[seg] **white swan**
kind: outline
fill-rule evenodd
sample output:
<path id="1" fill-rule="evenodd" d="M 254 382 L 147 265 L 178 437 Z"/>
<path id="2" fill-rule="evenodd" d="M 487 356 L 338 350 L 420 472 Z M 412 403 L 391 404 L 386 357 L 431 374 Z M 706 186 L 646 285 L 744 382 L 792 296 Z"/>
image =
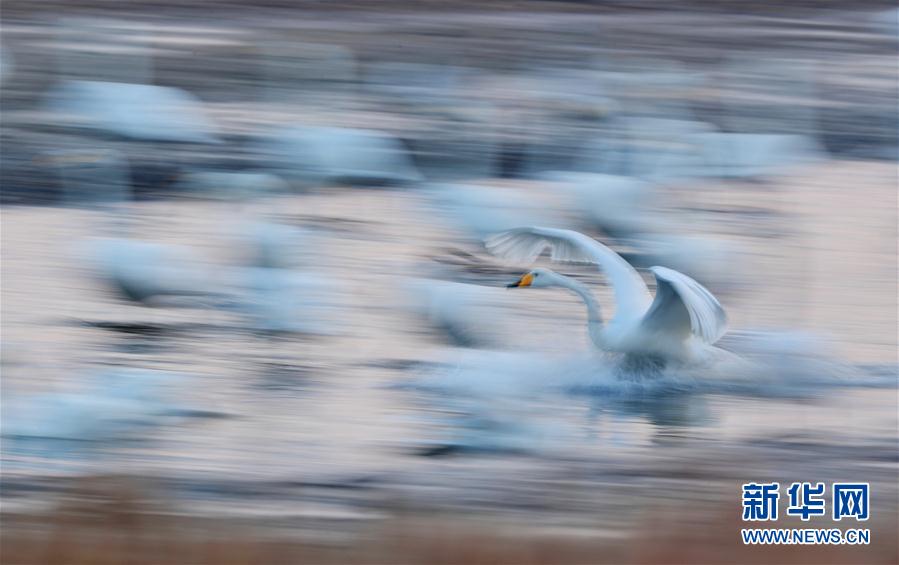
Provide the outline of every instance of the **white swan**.
<path id="1" fill-rule="evenodd" d="M 72 376 L 73 383 L 83 379 L 83 385 L 76 389 L 4 398 L 3 431 L 3 437 L 61 439 L 88 441 L 104 441 L 145 438 L 149 429 L 163 423 L 163 418 L 189 412 L 186 407 L 181 407 L 176 399 L 178 383 L 184 380 L 183 375 L 166 371 L 123 368 Z"/>
<path id="2" fill-rule="evenodd" d="M 206 114 L 202 101 L 188 92 L 177 88 L 146 84 L 76 80 L 67 80 L 49 92 L 46 99 L 46 107 L 62 121 L 136 140 L 192 143 L 221 143 L 216 126 Z"/>
<path id="3" fill-rule="evenodd" d="M 120 298 L 145 305 L 153 305 L 155 301 L 168 297 L 215 296 L 209 287 L 212 278 L 200 266 L 192 254 L 180 246 L 148 242 L 126 237 L 114 237 L 91 240 L 80 245 L 81 259 L 91 266 L 97 274 Z"/>
<path id="4" fill-rule="evenodd" d="M 657 293 L 653 300 L 642 278 L 629 264 L 612 250 L 589 237 L 571 230 L 534 227 L 512 229 L 487 239 L 486 246 L 490 252 L 505 259 L 533 262 L 548 246 L 552 260 L 596 263 L 611 282 L 617 304 L 615 316 L 607 323 L 603 324 L 598 303 L 588 288 L 576 281 L 547 269 L 537 268 L 525 274 L 509 287 L 547 287 L 558 286 L 569 289 L 581 297 L 587 306 L 589 335 L 594 344 L 602 350 L 630 354 L 634 358 L 647 358 L 663 366 L 667 361 L 692 362 L 707 360 L 713 344 L 726 332 L 726 315 L 719 302 L 708 290 L 686 275 L 665 267 L 651 267 L 657 282 Z"/>
<path id="5" fill-rule="evenodd" d="M 303 333 L 323 335 L 333 335 L 336 331 L 333 321 L 333 311 L 337 306 L 336 299 L 340 294 L 339 283 L 321 273 L 300 272 L 285 268 L 265 267 L 238 267 L 230 270 L 233 282 L 237 288 L 235 309 L 248 319 L 253 330 L 268 333 Z"/>

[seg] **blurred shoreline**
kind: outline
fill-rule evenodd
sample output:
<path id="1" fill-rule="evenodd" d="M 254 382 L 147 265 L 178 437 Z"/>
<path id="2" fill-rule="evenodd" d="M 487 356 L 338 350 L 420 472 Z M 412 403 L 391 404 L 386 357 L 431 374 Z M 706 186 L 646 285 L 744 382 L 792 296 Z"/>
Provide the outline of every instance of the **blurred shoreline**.
<path id="1" fill-rule="evenodd" d="M 213 563 L 224 565 L 233 563 L 400 564 L 447 564 L 513 563 L 520 565 L 607 563 L 614 564 L 748 563 L 893 564 L 899 551 L 894 536 L 897 515 L 883 513 L 869 526 L 873 542 L 868 546 L 744 546 L 739 539 L 740 522 L 738 504 L 705 505 L 682 507 L 664 500 L 648 508 L 626 535 L 597 528 L 571 528 L 560 524 L 511 521 L 506 517 L 484 514 L 464 517 L 391 506 L 389 516 L 374 520 L 334 515 L 311 520 L 300 515 L 259 518 L 195 517 L 165 506 L 165 500 L 136 478 L 104 476 L 82 478 L 70 485 L 55 510 L 27 515 L 5 514 L 3 531 L 4 561 L 11 563 Z M 784 523 L 781 527 L 803 528 L 809 525 L 797 520 Z"/>

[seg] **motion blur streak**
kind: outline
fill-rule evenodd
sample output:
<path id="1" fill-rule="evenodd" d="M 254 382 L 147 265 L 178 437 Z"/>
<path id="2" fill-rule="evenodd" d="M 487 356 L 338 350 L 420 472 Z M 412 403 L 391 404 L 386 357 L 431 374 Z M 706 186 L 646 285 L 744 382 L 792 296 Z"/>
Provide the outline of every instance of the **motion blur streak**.
<path id="1" fill-rule="evenodd" d="M 893 2 L 812 0 L 793 3 L 629 0 L 569 2 L 351 2 L 194 0 L 33 2 L 6 0 L 0 24 L 0 199 L 2 203 L 2 411 L 0 415 L 3 561 L 13 563 L 789 563 L 896 563 L 897 554 L 897 172 L 899 12 Z M 742 544 L 741 485 L 796 482 L 870 484 L 870 545 L 781 547 Z M 484 247 L 503 231 L 537 227 L 575 231 L 604 244 L 602 266 L 553 259 L 585 259 L 563 241 L 550 255 L 539 236 Z M 623 326 L 629 297 L 612 292 L 623 271 L 645 299 L 630 310 L 642 315 L 655 295 L 665 299 L 635 336 Z M 755 528 L 857 531 L 854 520 L 831 521 L 830 509 L 806 523 L 790 517 Z M 691 336 L 712 345 L 709 355 L 661 355 Z M 506 286 L 551 268 L 577 296 L 533 278 L 525 289 Z"/>

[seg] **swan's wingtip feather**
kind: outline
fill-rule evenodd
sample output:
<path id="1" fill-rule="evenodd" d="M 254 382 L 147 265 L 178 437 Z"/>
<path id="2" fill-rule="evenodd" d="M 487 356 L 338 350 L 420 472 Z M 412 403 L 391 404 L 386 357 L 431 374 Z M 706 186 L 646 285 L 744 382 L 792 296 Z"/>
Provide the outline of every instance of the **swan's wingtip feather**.
<path id="1" fill-rule="evenodd" d="M 674 274 L 679 274 L 678 271 L 674 271 L 673 269 L 659 265 L 655 265 L 648 268 L 649 271 L 656 275 L 660 275 L 664 278 L 668 278 Z"/>
<path id="2" fill-rule="evenodd" d="M 653 266 L 648 269 L 655 275 L 658 281 L 663 281 L 672 285 L 676 288 L 689 312 L 693 334 L 709 344 L 714 344 L 727 332 L 727 315 L 717 298 L 706 288 L 690 277 L 671 268 L 660 266 Z"/>

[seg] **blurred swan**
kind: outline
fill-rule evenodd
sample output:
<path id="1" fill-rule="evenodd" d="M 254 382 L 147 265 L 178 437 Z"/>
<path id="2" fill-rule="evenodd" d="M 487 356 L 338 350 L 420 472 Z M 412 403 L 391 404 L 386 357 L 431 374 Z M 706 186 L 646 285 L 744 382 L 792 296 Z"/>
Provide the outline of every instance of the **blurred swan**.
<path id="1" fill-rule="evenodd" d="M 548 247 L 553 260 L 595 263 L 611 281 L 616 301 L 616 314 L 608 323 L 604 324 L 597 301 L 589 289 L 577 281 L 547 269 L 538 268 L 527 273 L 508 287 L 562 287 L 571 290 L 585 302 L 588 312 L 588 332 L 593 343 L 601 350 L 625 353 L 635 362 L 649 361 L 653 366 L 664 366 L 668 361 L 687 362 L 703 361 L 708 358 L 714 343 L 726 332 L 726 315 L 718 300 L 706 289 L 690 277 L 668 268 L 657 266 L 650 269 L 656 277 L 657 293 L 653 300 L 642 278 L 624 259 L 602 244 L 580 233 L 569 230 L 535 227 L 526 227 L 501 233 L 488 239 L 485 244 L 490 252 L 505 259 L 532 262 Z"/>
<path id="2" fill-rule="evenodd" d="M 547 455 L 557 452 L 576 431 L 572 423 L 558 419 L 558 413 L 550 410 L 540 410 L 524 398 L 514 396 L 508 397 L 429 397 L 436 409 L 435 413 L 424 420 L 423 424 L 434 429 L 433 436 L 416 451 L 418 455 L 429 457 L 480 454 L 528 454 L 541 453 Z"/>
<path id="3" fill-rule="evenodd" d="M 203 103 L 193 95 L 181 89 L 147 84 L 134 84 L 115 82 L 71 80 L 62 83 L 51 91 L 47 98 L 47 105 L 62 123 L 72 123 L 135 140 L 198 143 L 221 143 L 215 126 L 205 113 Z"/>
<path id="4" fill-rule="evenodd" d="M 684 226 L 690 225 L 682 215 L 663 214 L 653 208 L 653 203 L 663 198 L 665 193 L 664 185 L 633 177 L 595 173 L 575 172 L 552 172 L 543 177 L 556 183 L 558 191 L 570 197 L 574 211 L 588 226 L 600 229 L 622 246 L 633 249 L 635 253 L 625 255 L 626 260 L 636 267 L 647 267 L 654 264 L 663 264 L 719 288 L 735 286 L 742 278 L 742 273 L 738 263 L 732 258 L 745 255 L 735 242 L 708 234 L 699 236 L 683 232 Z"/>
<path id="5" fill-rule="evenodd" d="M 311 262 L 312 258 L 308 256 L 310 249 L 314 249 L 318 243 L 309 231 L 286 224 L 264 220 L 255 220 L 238 227 L 236 242 L 246 250 L 245 263 L 252 267 L 290 269 L 304 263 Z"/>
<path id="6" fill-rule="evenodd" d="M 461 347 L 478 348 L 496 344 L 496 340 L 491 336 L 503 334 L 502 323 L 505 317 L 503 310 L 503 297 L 496 294 L 501 290 L 493 287 L 434 279 L 412 279 L 403 284 L 403 307 L 425 320 L 452 344 Z"/>
<path id="7" fill-rule="evenodd" d="M 259 153 L 266 156 L 267 166 L 292 183 L 319 184 L 337 182 L 351 182 L 359 184 L 403 184 L 419 182 L 423 178 L 412 161 L 404 144 L 398 139 L 384 132 L 349 128 L 300 126 L 293 125 L 283 127 L 274 132 L 258 145 Z"/>
<path id="8" fill-rule="evenodd" d="M 608 124 L 611 129 L 585 145 L 572 166 L 577 170 L 640 178 L 657 182 L 680 181 L 705 176 L 705 164 L 704 145 L 699 142 L 700 136 L 717 131 L 711 124 L 688 119 L 676 119 L 634 115 L 616 117 Z"/>
<path id="9" fill-rule="evenodd" d="M 139 240 L 133 237 L 134 229 L 140 218 L 132 207 L 133 197 L 131 182 L 132 172 L 127 159 L 122 152 L 114 149 L 85 147 L 87 148 L 66 148 L 49 152 L 40 159 L 57 174 L 63 191 L 63 201 L 69 205 L 90 209 L 98 215 L 92 219 L 90 227 L 97 236 L 78 243 L 74 250 L 80 263 L 92 269 L 97 276 L 122 299 L 146 305 L 162 297 L 209 294 L 206 275 L 195 257 L 184 247 Z"/>
<path id="10" fill-rule="evenodd" d="M 103 441 L 121 439 L 139 439 L 145 437 L 148 429 L 160 425 L 164 417 L 179 415 L 180 407 L 173 399 L 177 387 L 184 379 L 182 375 L 165 371 L 138 369 L 115 369 L 88 374 L 83 387 L 73 390 L 30 395 L 9 399 L 8 412 L 4 409 L 3 422 L 3 437 L 47 438 L 89 441 Z"/>
<path id="11" fill-rule="evenodd" d="M 91 240 L 81 247 L 88 263 L 92 266 L 100 278 L 123 299 L 147 305 L 166 297 L 214 295 L 208 288 L 206 276 L 190 253 L 179 247 L 125 238 L 101 238 Z"/>
<path id="12" fill-rule="evenodd" d="M 746 251 L 738 242 L 713 235 L 694 235 L 658 232 L 645 234 L 639 237 L 621 239 L 621 245 L 634 249 L 634 253 L 624 254 L 626 260 L 636 268 L 648 268 L 653 265 L 662 264 L 698 280 L 702 280 L 717 290 L 738 288 L 745 280 L 746 269 L 744 262 L 751 259 L 747 257 Z"/>
<path id="13" fill-rule="evenodd" d="M 283 268 L 261 267 L 242 267 L 231 270 L 233 281 L 237 287 L 237 303 L 235 308 L 246 317 L 254 330 L 270 334 L 301 333 L 325 335 L 332 334 L 335 330 L 331 322 L 335 303 L 335 297 L 339 290 L 335 288 L 335 282 L 322 274 L 296 271 Z"/>
<path id="14" fill-rule="evenodd" d="M 555 214 L 525 190 L 507 186 L 494 186 L 470 184 L 441 184 L 428 186 L 426 193 L 439 213 L 448 219 L 460 230 L 479 240 L 491 234 L 523 225 L 538 223 L 545 224 L 554 222 Z"/>
<path id="15" fill-rule="evenodd" d="M 323 245 L 312 231 L 261 218 L 239 224 L 233 235 L 234 246 L 243 250 L 240 265 L 227 269 L 228 282 L 234 291 L 235 302 L 233 306 L 249 323 L 253 330 L 270 334 L 293 333 L 326 334 L 334 333 L 331 321 L 340 282 L 328 277 L 322 270 L 323 266 L 316 252 Z"/>
<path id="16" fill-rule="evenodd" d="M 656 229 L 658 222 L 656 217 L 649 213 L 649 203 L 659 198 L 661 190 L 657 184 L 635 177 L 601 173 L 556 171 L 544 174 L 543 178 L 554 183 L 558 191 L 569 198 L 578 215 L 591 225 L 600 228 L 607 234 L 615 238 L 634 237 Z"/>

